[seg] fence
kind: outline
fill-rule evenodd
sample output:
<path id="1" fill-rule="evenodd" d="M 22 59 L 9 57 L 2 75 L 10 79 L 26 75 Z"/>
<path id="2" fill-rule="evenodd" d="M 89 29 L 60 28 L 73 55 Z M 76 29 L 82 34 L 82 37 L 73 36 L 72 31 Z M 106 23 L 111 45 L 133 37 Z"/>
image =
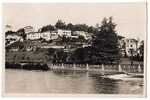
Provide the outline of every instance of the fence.
<path id="1" fill-rule="evenodd" d="M 143 73 L 144 70 L 143 65 L 139 64 L 132 65 L 128 64 L 120 65 L 102 65 L 104 64 L 100 65 L 96 65 L 82 64 L 48 64 L 49 68 L 53 70 L 57 69 L 60 70 L 74 70 L 89 71 L 98 71 L 102 72 L 106 71 L 117 72 L 134 73 Z"/>

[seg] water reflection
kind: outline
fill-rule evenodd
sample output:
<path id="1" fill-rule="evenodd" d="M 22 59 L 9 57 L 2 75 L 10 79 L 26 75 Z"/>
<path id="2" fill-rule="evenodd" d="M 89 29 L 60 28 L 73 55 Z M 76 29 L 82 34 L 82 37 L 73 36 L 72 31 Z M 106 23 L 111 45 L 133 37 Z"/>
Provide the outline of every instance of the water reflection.
<path id="1" fill-rule="evenodd" d="M 49 71 L 45 72 L 39 71 L 33 71 L 15 70 L 8 69 L 6 70 L 5 83 L 6 93 L 61 93 L 66 94 L 64 93 L 70 94 L 74 93 L 83 94 L 142 94 L 143 92 L 143 86 L 140 84 L 143 84 L 143 82 L 142 78 L 139 80 L 126 81 L 110 79 L 108 78 L 101 77 L 101 75 L 93 74 L 85 72 L 67 71 Z"/>

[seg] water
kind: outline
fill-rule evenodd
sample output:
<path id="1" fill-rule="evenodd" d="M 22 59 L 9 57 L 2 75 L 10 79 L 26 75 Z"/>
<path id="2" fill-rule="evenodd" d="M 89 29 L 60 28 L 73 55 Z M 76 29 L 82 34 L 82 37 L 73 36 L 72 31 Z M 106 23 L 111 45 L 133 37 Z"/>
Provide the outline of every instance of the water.
<path id="1" fill-rule="evenodd" d="M 140 78 L 131 80 L 117 80 L 108 78 L 100 77 L 100 75 L 96 75 L 84 72 L 67 72 L 55 71 L 57 72 L 51 71 L 45 71 L 47 72 L 39 71 L 32 71 L 22 70 L 6 69 L 5 80 L 5 92 L 8 93 L 45 93 L 43 94 L 50 93 L 57 93 L 62 94 L 60 93 L 67 94 L 113 94 L 143 94 L 143 78 Z"/>

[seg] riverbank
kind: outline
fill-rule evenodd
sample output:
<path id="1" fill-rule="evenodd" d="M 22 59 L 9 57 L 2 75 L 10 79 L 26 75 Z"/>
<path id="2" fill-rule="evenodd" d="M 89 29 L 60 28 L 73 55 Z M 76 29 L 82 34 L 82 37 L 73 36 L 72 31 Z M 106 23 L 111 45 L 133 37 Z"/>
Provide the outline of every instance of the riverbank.
<path id="1" fill-rule="evenodd" d="M 6 62 L 5 64 L 5 68 L 10 69 L 19 69 L 32 70 L 41 70 L 45 71 L 49 70 L 49 66 L 48 68 L 47 64 L 39 63 L 10 63 Z"/>

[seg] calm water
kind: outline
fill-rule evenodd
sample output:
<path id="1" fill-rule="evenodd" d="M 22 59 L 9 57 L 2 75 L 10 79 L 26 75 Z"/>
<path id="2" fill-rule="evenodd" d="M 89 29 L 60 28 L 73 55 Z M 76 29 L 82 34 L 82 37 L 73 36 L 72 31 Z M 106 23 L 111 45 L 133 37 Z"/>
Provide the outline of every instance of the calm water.
<path id="1" fill-rule="evenodd" d="M 6 69 L 5 82 L 5 92 L 8 93 L 63 93 L 72 94 L 70 93 L 87 94 L 143 94 L 143 79 L 141 78 L 130 80 L 116 80 L 107 78 L 103 78 L 99 76 L 101 75 L 96 75 L 84 72 L 85 73 L 77 72 L 69 72 L 45 71 L 47 72 L 39 71 L 30 71 L 22 70 Z"/>

